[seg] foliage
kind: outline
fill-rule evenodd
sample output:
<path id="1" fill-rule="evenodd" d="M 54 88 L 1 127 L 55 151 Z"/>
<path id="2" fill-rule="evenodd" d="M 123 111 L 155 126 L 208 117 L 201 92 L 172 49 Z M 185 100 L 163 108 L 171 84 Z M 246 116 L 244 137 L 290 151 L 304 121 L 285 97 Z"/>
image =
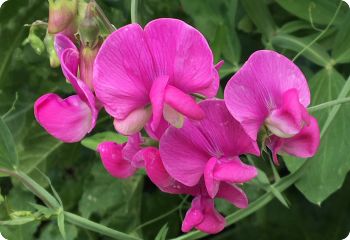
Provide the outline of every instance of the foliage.
<path id="1" fill-rule="evenodd" d="M 80 144 L 64 144 L 48 135 L 36 122 L 33 115 L 33 101 L 46 92 L 56 92 L 68 96 L 72 90 L 66 82 L 59 68 L 55 69 L 50 68 L 47 53 L 38 54 L 27 44 L 22 44 L 30 28 L 23 26 L 37 20 L 47 20 L 48 4 L 40 0 L 8 0 L 0 9 L 0 145 L 0 168 L 19 169 L 28 175 L 42 186 L 52 192 L 46 175 L 62 200 L 64 211 L 73 212 L 109 227 L 143 239 L 167 239 L 181 235 L 180 229 L 181 219 L 188 206 L 188 200 L 162 193 L 140 173 L 128 180 L 116 180 L 107 174 L 94 150 L 99 142 L 106 139 L 118 142 L 125 141 L 101 120 L 92 134 Z M 317 105 L 337 98 L 340 94 L 344 97 L 348 96 L 350 68 L 350 11 L 346 4 L 342 4 L 332 24 L 326 29 L 338 7 L 339 0 L 294 1 L 290 0 L 215 0 L 145 0 L 140 2 L 139 11 L 140 24 L 145 25 L 149 20 L 160 17 L 174 17 L 182 19 L 198 28 L 208 39 L 217 61 L 224 58 L 225 64 L 220 72 L 222 88 L 253 51 L 264 48 L 276 50 L 293 59 L 298 53 L 302 53 L 295 61 L 308 78 L 312 94 L 312 105 Z M 347 151 L 350 131 L 347 125 L 350 112 L 349 105 L 343 104 L 330 124 L 325 122 L 333 108 L 324 109 L 314 114 L 322 126 L 331 124 L 323 134 L 318 154 L 314 158 L 305 160 L 284 156 L 286 164 L 277 168 L 279 175 L 274 174 L 270 167 L 269 158 L 253 159 L 255 165 L 267 174 L 245 187 L 252 202 L 256 199 L 281 177 L 294 172 L 306 161 L 311 161 L 307 171 L 294 186 L 282 194 L 275 189 L 274 195 L 277 200 L 217 235 L 205 239 L 341 239 L 350 231 L 350 225 L 346 217 L 349 206 L 349 180 L 346 176 L 350 168 L 350 157 Z M 0 181 L 1 193 L 4 197 L 0 210 L 0 221 L 15 220 L 26 224 L 11 226 L 0 222 L 0 232 L 10 240 L 26 239 L 62 239 L 62 222 L 57 226 L 62 219 L 59 214 L 36 209 L 34 204 L 43 204 L 15 178 L 1 177 Z M 100 0 L 99 3 L 112 23 L 117 27 L 127 24 L 130 18 L 130 0 Z M 95 233 L 65 222 L 64 226 L 66 239 L 106 239 Z M 226 214 L 232 213 L 235 209 L 218 201 L 219 209 Z M 159 221 L 148 222 L 164 214 Z M 314 44 L 309 45 L 317 36 L 321 36 Z"/>

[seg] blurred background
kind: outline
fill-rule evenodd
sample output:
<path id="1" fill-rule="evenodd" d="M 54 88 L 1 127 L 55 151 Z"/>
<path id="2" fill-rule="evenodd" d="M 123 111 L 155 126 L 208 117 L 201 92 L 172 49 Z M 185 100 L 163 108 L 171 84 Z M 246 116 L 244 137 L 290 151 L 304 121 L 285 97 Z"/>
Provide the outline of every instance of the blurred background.
<path id="1" fill-rule="evenodd" d="M 0 113 L 14 136 L 20 162 L 20 168 L 43 186 L 49 187 L 49 183 L 42 173 L 48 176 L 63 202 L 64 209 L 123 232 L 140 235 L 143 239 L 154 239 L 162 227 L 168 226 L 167 239 L 181 235 L 181 221 L 190 203 L 178 196 L 162 193 L 141 173 L 128 180 L 118 180 L 110 177 L 103 167 L 97 154 L 89 148 L 89 138 L 83 143 L 63 144 L 46 133 L 33 118 L 33 103 L 38 97 L 47 92 L 54 92 L 67 97 L 74 91 L 66 82 L 59 67 L 51 69 L 47 51 L 40 41 L 44 39 L 46 33 L 38 31 L 36 40 L 28 39 L 29 27 L 25 25 L 38 20 L 47 21 L 48 3 L 43 0 L 7 0 L 0 9 Z M 299 54 L 295 62 L 308 78 L 312 94 L 312 105 L 336 99 L 350 73 L 350 11 L 347 5 L 336 0 L 141 0 L 139 8 L 139 24 L 144 25 L 152 19 L 163 17 L 179 18 L 196 27 L 205 35 L 214 53 L 216 62 L 224 58 L 225 63 L 220 72 L 221 79 L 221 90 L 217 96 L 222 98 L 222 91 L 227 81 L 256 49 L 274 49 L 292 59 Z M 324 135 L 319 152 L 315 157 L 308 173 L 284 193 L 288 208 L 276 199 L 252 215 L 227 228 L 219 234 L 204 239 L 272 240 L 281 238 L 288 240 L 315 239 L 336 240 L 345 238 L 350 230 L 350 178 L 346 177 L 350 167 L 350 107 L 344 104 Z M 41 203 L 17 181 L 4 176 L 0 181 L 1 193 L 0 220 L 8 219 L 11 214 L 34 210 L 30 203 Z M 30 239 L 51 240 L 62 239 L 55 219 L 32 222 L 18 226 L 0 226 L 0 232 L 10 240 L 26 240 Z M 117 28 L 130 23 L 130 0 L 97 0 L 109 19 Z M 66 224 L 67 239 L 108 239 L 92 232 Z M 296 170 L 304 160 L 289 158 L 278 169 L 282 177 Z M 103 112 L 97 126 L 92 134 L 113 129 L 112 120 Z M 265 190 L 253 185 L 244 186 L 252 203 Z M 269 163 L 263 159 L 259 159 L 255 162 L 273 182 Z M 225 215 L 234 212 L 235 208 L 224 202 L 217 201 L 218 209 Z M 321 126 L 330 111 L 326 109 L 316 114 Z M 338 7 L 339 11 L 331 22 Z M 3 115 L 12 108 L 9 114 Z"/>

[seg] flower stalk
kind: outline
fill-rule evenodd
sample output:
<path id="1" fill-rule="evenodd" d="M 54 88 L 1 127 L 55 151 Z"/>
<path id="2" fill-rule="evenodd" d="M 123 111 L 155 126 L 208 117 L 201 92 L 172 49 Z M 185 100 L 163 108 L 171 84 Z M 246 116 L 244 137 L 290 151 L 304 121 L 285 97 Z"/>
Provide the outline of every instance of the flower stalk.
<path id="1" fill-rule="evenodd" d="M 66 221 L 74 225 L 96 232 L 114 239 L 125 240 L 140 240 L 140 238 L 133 236 L 127 234 L 107 227 L 72 213 L 64 211 Z M 23 172 L 16 170 L 11 170 L 3 168 L 0 168 L 0 173 L 14 177 L 18 179 L 24 185 L 35 195 L 43 201 L 47 207 L 57 210 L 61 207 L 58 201 L 46 190 L 37 183 L 31 178 Z"/>

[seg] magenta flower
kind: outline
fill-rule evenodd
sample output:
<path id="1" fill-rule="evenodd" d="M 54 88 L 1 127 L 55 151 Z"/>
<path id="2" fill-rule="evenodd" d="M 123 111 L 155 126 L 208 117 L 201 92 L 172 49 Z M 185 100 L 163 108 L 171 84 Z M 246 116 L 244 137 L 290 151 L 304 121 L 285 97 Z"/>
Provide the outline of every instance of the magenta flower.
<path id="1" fill-rule="evenodd" d="M 189 194 L 195 197 L 192 202 L 192 206 L 188 211 L 182 225 L 182 231 L 187 232 L 194 228 L 212 234 L 222 231 L 226 223 L 224 217 L 219 214 L 214 207 L 214 199 L 208 195 L 203 178 L 194 186 L 187 186 L 174 179 L 165 169 L 158 150 L 153 147 L 147 147 L 141 154 L 144 161 L 147 174 L 153 183 L 162 191 L 173 194 Z M 216 198 L 222 198 L 227 200 L 236 206 L 242 208 L 247 207 L 248 202 L 246 196 L 243 191 L 236 186 L 223 182 L 220 185 Z"/>
<path id="2" fill-rule="evenodd" d="M 35 102 L 34 109 L 35 116 L 40 125 L 51 135 L 65 142 L 75 142 L 79 141 L 95 127 L 98 111 L 96 107 L 96 101 L 94 95 L 86 84 L 77 77 L 79 61 L 79 52 L 76 47 L 70 39 L 63 35 L 57 34 L 55 38 L 55 47 L 60 59 L 62 70 L 64 75 L 72 85 L 77 94 L 64 99 L 53 93 L 49 93 L 42 96 Z"/>
<path id="3" fill-rule="evenodd" d="M 144 162 L 143 162 L 141 145 L 143 141 L 140 133 L 138 133 L 128 137 L 128 142 L 123 144 L 118 144 L 114 142 L 104 142 L 98 145 L 97 150 L 100 154 L 102 162 L 105 168 L 113 177 L 120 178 L 127 178 L 131 176 L 135 173 L 137 169 L 144 166 Z"/>
<path id="4" fill-rule="evenodd" d="M 310 92 L 306 79 L 298 67 L 291 61 L 287 58 L 273 51 L 265 50 L 261 50 L 252 54 L 248 60 L 243 66 L 228 82 L 224 92 L 224 97 L 227 107 L 234 118 L 238 120 L 242 125 L 244 129 L 253 140 L 256 140 L 260 129 L 265 126 L 269 133 L 269 137 L 266 141 L 267 146 L 272 150 L 275 163 L 278 163 L 277 156 L 277 152 L 283 152 L 300 157 L 311 157 L 316 153 L 320 139 L 318 125 L 316 119 L 309 115 L 306 108 L 310 103 Z"/>
<path id="5" fill-rule="evenodd" d="M 172 124 L 180 127 L 183 122 L 183 116 L 198 120 L 204 118 L 204 113 L 190 94 L 196 93 L 209 97 L 215 96 L 219 85 L 218 73 L 213 64 L 213 55 L 203 35 L 192 27 L 177 19 L 157 19 L 147 24 L 143 30 L 138 24 L 130 24 L 119 29 L 110 35 L 102 45 L 95 61 L 93 85 L 97 96 L 104 106 L 107 112 L 115 118 L 114 125 L 119 132 L 128 135 L 138 132 L 149 122 L 152 132 L 156 132 L 163 117 Z"/>
<path id="6" fill-rule="evenodd" d="M 214 208 L 213 201 L 215 197 L 223 198 L 229 201 L 238 207 L 242 208 L 247 207 L 248 203 L 245 193 L 235 184 L 247 182 L 257 176 L 257 171 L 255 167 L 244 164 L 240 159 L 239 155 L 249 153 L 259 155 L 259 150 L 257 144 L 244 131 L 240 124 L 231 116 L 222 100 L 206 100 L 199 104 L 205 113 L 206 117 L 200 121 L 196 120 L 186 119 L 182 128 L 180 129 L 170 126 L 160 139 L 160 156 L 165 170 L 157 171 L 162 173 L 163 177 L 159 177 L 157 185 L 161 182 L 159 179 L 168 179 L 167 182 L 184 192 L 196 196 L 192 204 L 191 208 L 187 214 L 182 227 L 183 231 L 188 231 L 193 227 L 205 232 L 214 233 L 221 231 L 224 225 L 224 221 L 222 216 L 218 214 Z M 145 159 L 146 170 L 149 176 L 153 175 L 147 168 L 149 160 Z"/>

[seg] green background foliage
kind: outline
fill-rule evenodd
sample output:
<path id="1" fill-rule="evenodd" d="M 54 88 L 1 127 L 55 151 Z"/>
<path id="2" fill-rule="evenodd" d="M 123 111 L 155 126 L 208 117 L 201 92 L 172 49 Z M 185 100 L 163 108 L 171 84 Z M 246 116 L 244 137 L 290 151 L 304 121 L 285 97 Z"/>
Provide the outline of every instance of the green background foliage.
<path id="1" fill-rule="evenodd" d="M 180 229 L 183 216 L 190 202 L 182 196 L 169 195 L 161 192 L 140 172 L 129 180 L 116 180 L 106 173 L 94 149 L 101 140 L 126 141 L 113 132 L 112 120 L 103 113 L 94 132 L 81 143 L 64 144 L 48 135 L 36 122 L 33 115 L 33 102 L 45 92 L 54 92 L 67 97 L 73 90 L 66 82 L 59 68 L 51 69 L 46 51 L 38 55 L 29 44 L 23 44 L 30 28 L 23 26 L 37 20 L 47 21 L 48 3 L 42 0 L 9 0 L 0 8 L 0 116 L 0 167 L 21 169 L 42 186 L 50 190 L 50 183 L 45 176 L 49 178 L 61 199 L 64 209 L 123 232 L 146 239 L 167 239 L 181 235 Z M 261 49 L 273 49 L 282 53 L 291 59 L 301 52 L 295 62 L 307 76 L 312 94 L 312 106 L 336 99 L 341 92 L 348 97 L 350 68 L 350 9 L 343 2 L 337 16 L 324 34 L 312 45 L 308 46 L 330 23 L 339 4 L 338 0 L 159 0 L 142 0 L 139 7 L 139 19 L 141 26 L 153 19 L 161 17 L 172 17 L 179 18 L 198 28 L 206 37 L 215 55 L 215 61 L 226 60 L 221 72 L 221 89 L 218 96 L 222 98 L 222 90 L 230 77 L 245 61 L 252 52 Z M 347 125 L 350 118 L 350 105 L 343 104 L 327 130 L 323 132 L 320 149 L 316 156 L 307 160 L 284 156 L 285 163 L 276 169 L 282 177 L 296 171 L 304 161 L 312 161 L 305 175 L 283 194 L 275 192 L 276 199 L 252 215 L 227 228 L 219 234 L 204 239 L 326 239 L 335 240 L 342 239 L 350 232 L 350 222 L 347 216 L 350 210 L 350 178 L 346 176 L 350 168 L 350 156 L 348 152 L 350 145 L 350 129 Z M 62 239 L 55 214 L 47 209 L 37 209 L 34 204 L 43 204 L 16 179 L 3 176 L 0 180 L 1 193 L 0 202 L 0 232 L 10 240 L 33 239 Z M 130 22 L 130 0 L 100 0 L 99 3 L 112 23 L 118 28 Z M 255 164 L 266 173 L 250 185 L 244 186 L 252 202 L 262 194 L 269 183 L 278 180 L 271 170 L 268 158 L 253 159 Z M 66 239 L 110 239 L 66 223 L 65 228 Z M 325 125 L 331 109 L 325 109 L 315 114 L 321 127 Z M 217 201 L 218 209 L 226 215 L 237 210 L 225 202 Z M 19 219 L 23 224 L 4 224 L 7 219 Z M 47 217 L 32 219 L 31 213 L 36 211 Z M 168 213 L 158 221 L 151 220 Z M 8 111 L 14 103 L 14 109 Z"/>

